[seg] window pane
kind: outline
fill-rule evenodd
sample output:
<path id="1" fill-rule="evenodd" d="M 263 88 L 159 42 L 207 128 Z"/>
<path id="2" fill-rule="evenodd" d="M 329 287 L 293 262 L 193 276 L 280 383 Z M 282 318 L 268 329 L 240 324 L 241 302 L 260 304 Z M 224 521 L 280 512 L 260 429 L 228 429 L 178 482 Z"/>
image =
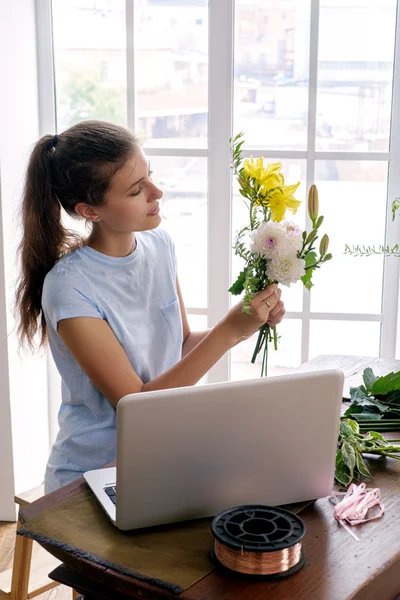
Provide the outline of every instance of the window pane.
<path id="1" fill-rule="evenodd" d="M 126 68 L 125 27 L 125 0 L 105 0 L 101 2 L 82 0 L 53 0 L 53 24 L 57 119 L 57 130 L 61 131 L 82 120 L 96 119 L 109 121 L 126 126 Z"/>
<path id="2" fill-rule="evenodd" d="M 235 65 L 235 86 L 234 131 L 245 131 L 247 145 L 253 148 L 262 147 L 278 149 L 305 149 L 307 140 L 308 108 L 309 37 L 310 5 L 309 0 L 277 2 L 273 0 L 236 0 Z"/>
<path id="3" fill-rule="evenodd" d="M 325 321 L 319 320 L 312 320 L 310 324 L 310 360 L 315 357 L 321 354 L 330 354 L 349 355 L 368 356 L 375 357 L 379 356 L 380 328 L 380 322 Z"/>
<path id="4" fill-rule="evenodd" d="M 153 180 L 163 189 L 164 195 L 161 205 L 163 221 L 162 225 L 171 235 L 175 243 L 178 261 L 178 274 L 186 307 L 206 308 L 207 304 L 207 160 L 203 158 L 156 157 L 150 156 L 151 167 L 154 172 Z"/>
<path id="5" fill-rule="evenodd" d="M 200 315 L 188 314 L 188 319 L 191 331 L 195 332 L 196 331 L 205 331 L 207 328 L 207 315 Z M 207 375 L 204 375 L 198 382 L 196 385 L 198 386 L 207 383 Z"/>
<path id="6" fill-rule="evenodd" d="M 333 259 L 316 272 L 313 279 L 315 284 L 311 294 L 311 310 L 319 312 L 370 313 L 380 313 L 381 304 L 383 269 L 383 260 L 382 256 L 356 257 L 344 254 L 345 244 L 375 245 L 384 244 L 387 185 L 387 164 L 382 162 L 332 161 L 317 161 L 315 177 L 319 192 L 320 212 L 325 218 L 323 226 L 330 238 L 330 250 L 333 254 Z"/>
<path id="7" fill-rule="evenodd" d="M 208 0 L 186 0 L 178 3 L 159 0 L 149 0 L 145 2 L 135 2 L 135 81 L 137 130 L 148 146 L 167 147 L 205 147 L 207 140 L 208 90 Z"/>
<path id="8" fill-rule="evenodd" d="M 292 319 L 284 319 L 281 324 L 277 327 L 278 335 L 281 336 L 277 351 L 274 350 L 272 345 L 269 346 L 268 369 L 268 375 L 272 376 L 274 375 L 285 374 L 301 364 L 301 321 Z M 250 338 L 234 347 L 231 351 L 231 380 L 241 380 L 260 377 L 262 358 L 260 353 L 256 362 L 253 366 L 251 359 L 255 346 L 258 333 Z"/>
<path id="9" fill-rule="evenodd" d="M 303 230 L 305 225 L 306 198 L 305 183 L 305 161 L 293 159 L 281 160 L 282 166 L 282 171 L 287 185 L 301 181 L 301 184 L 296 193 L 296 198 L 303 202 L 294 216 L 288 210 L 286 218 L 297 223 Z M 233 238 L 232 245 L 233 246 L 237 232 L 242 228 L 249 224 L 249 212 L 243 197 L 239 193 L 236 178 L 233 183 L 232 229 Z M 302 311 L 302 301 L 303 287 L 301 283 L 290 285 L 290 287 L 282 286 L 282 297 L 287 311 Z M 245 262 L 232 251 L 232 274 L 231 281 L 234 282 L 242 269 Z M 235 304 L 238 300 L 238 296 L 231 296 L 231 304 Z M 276 159 L 268 159 L 267 163 L 273 163 L 279 161 Z"/>
<path id="10" fill-rule="evenodd" d="M 334 0 L 322 0 L 320 11 L 317 116 L 317 148 L 324 150 L 363 151 L 383 151 L 389 149 L 389 136 L 396 15 L 396 0 L 354 0 L 348 3 L 338 3 Z M 340 31 L 340 42 L 337 36 Z"/>

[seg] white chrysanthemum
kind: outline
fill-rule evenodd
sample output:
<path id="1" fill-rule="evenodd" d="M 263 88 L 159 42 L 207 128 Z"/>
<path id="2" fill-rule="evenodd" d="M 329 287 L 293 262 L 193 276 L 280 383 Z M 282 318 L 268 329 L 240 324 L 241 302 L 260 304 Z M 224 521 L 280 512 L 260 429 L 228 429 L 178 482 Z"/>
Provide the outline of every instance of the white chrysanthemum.
<path id="1" fill-rule="evenodd" d="M 282 223 L 269 221 L 261 223 L 259 227 L 251 233 L 251 244 L 250 249 L 252 253 L 260 255 L 267 259 L 272 259 L 275 254 L 278 253 L 287 252 L 293 249 L 285 228 Z"/>
<path id="2" fill-rule="evenodd" d="M 276 281 L 281 284 L 290 287 L 290 283 L 296 283 L 305 273 L 305 263 L 304 259 L 299 259 L 294 251 L 292 249 L 291 253 L 286 252 L 276 253 L 272 259 L 268 262 L 266 272 L 268 278 L 273 281 Z"/>
<path id="3" fill-rule="evenodd" d="M 284 226 L 287 236 L 287 237 L 294 249 L 298 252 L 302 249 L 302 231 L 300 227 L 294 223 L 290 221 L 285 221 L 281 224 Z"/>

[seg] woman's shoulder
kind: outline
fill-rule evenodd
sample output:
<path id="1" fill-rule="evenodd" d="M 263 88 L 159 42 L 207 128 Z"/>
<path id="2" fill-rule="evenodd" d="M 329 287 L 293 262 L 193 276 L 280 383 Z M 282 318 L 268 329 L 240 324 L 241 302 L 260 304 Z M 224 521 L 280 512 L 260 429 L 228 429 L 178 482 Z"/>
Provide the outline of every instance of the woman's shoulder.
<path id="1" fill-rule="evenodd" d="M 61 257 L 47 274 L 44 280 L 44 289 L 51 289 L 60 285 L 64 286 L 68 284 L 79 286 L 84 280 L 83 276 L 80 273 L 78 266 L 80 262 L 81 247 L 68 253 Z"/>
<path id="2" fill-rule="evenodd" d="M 163 228 L 157 227 L 156 229 L 145 231 L 140 232 L 139 237 L 141 239 L 156 246 L 161 247 L 165 249 L 166 245 L 169 248 L 173 247 L 174 245 L 173 241 L 169 233 Z"/>

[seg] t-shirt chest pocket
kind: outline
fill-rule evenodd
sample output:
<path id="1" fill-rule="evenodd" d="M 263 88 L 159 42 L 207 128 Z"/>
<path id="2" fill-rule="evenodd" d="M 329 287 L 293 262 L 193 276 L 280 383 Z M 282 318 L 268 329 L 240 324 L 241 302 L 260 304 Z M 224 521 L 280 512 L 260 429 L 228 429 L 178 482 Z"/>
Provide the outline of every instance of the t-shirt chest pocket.
<path id="1" fill-rule="evenodd" d="M 182 321 L 180 309 L 179 299 L 177 297 L 175 300 L 167 305 L 161 309 L 163 315 L 168 325 L 172 338 L 176 341 L 182 342 L 183 340 Z"/>

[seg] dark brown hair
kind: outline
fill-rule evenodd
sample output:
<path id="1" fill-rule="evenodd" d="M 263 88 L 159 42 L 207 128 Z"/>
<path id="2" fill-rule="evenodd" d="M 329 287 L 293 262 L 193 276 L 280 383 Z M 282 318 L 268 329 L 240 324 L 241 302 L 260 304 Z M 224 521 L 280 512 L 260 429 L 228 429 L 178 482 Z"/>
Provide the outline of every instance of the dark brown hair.
<path id="1" fill-rule="evenodd" d="M 77 217 L 75 207 L 77 203 L 84 202 L 92 206 L 99 206 L 103 204 L 113 176 L 137 149 L 138 141 L 127 129 L 113 124 L 99 121 L 86 121 L 77 124 L 57 136 L 45 135 L 35 145 L 29 160 L 21 209 L 23 232 L 19 250 L 21 264 L 16 296 L 16 311 L 19 322 L 18 334 L 21 345 L 27 342 L 30 348 L 34 349 L 34 339 L 37 332 L 41 334 L 39 346 L 43 346 L 47 338 L 47 329 L 41 303 L 42 290 L 45 276 L 65 253 L 82 245 L 83 238 L 65 228 L 61 221 L 62 207 L 71 217 Z"/>

